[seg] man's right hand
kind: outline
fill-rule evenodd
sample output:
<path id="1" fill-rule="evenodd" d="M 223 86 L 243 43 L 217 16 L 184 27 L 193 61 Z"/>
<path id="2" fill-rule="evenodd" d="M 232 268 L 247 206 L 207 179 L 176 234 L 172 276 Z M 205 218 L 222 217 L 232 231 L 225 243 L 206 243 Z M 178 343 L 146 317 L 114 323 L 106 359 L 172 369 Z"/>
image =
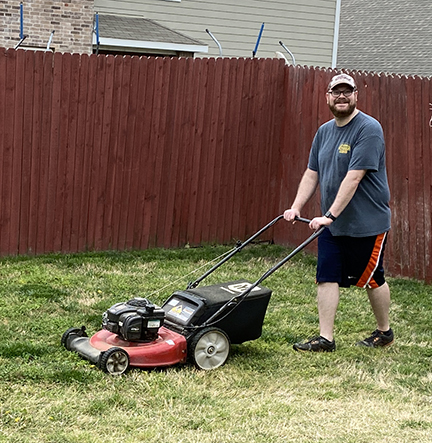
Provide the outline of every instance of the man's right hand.
<path id="1" fill-rule="evenodd" d="M 300 217 L 300 211 L 296 210 L 298 209 L 291 208 L 284 211 L 284 219 L 287 221 L 291 221 L 294 223 L 295 223 L 295 219 L 296 217 Z"/>

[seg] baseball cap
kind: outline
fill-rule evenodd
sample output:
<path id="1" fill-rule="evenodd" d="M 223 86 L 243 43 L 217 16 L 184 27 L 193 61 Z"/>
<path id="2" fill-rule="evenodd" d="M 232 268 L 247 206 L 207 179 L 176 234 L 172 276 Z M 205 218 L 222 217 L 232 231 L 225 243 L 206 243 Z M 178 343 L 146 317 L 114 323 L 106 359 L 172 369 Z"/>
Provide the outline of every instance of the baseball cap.
<path id="1" fill-rule="evenodd" d="M 350 75 L 341 73 L 343 74 L 341 74 L 335 75 L 331 80 L 328 86 L 328 91 L 330 91 L 336 86 L 340 84 L 346 84 L 354 89 L 356 89 L 356 85 L 355 81 Z"/>

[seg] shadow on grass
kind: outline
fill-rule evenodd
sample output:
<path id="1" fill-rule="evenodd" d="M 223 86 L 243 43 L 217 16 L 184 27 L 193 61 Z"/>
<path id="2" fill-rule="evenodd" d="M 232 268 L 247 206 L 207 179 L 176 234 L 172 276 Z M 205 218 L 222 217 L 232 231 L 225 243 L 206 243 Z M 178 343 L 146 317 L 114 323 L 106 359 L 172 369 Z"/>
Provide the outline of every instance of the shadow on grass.
<path id="1" fill-rule="evenodd" d="M 31 297 L 34 299 L 43 299 L 47 301 L 58 302 L 65 296 L 68 294 L 64 291 L 60 290 L 49 285 L 43 284 L 30 283 L 23 285 L 19 288 L 19 293 L 27 297 Z"/>
<path id="2" fill-rule="evenodd" d="M 14 358 L 19 357 L 25 360 L 29 360 L 33 359 L 37 357 L 41 357 L 47 354 L 52 352 L 52 349 L 43 344 L 37 344 L 18 342 L 7 343 L 0 343 L 0 356 L 4 358 Z"/>

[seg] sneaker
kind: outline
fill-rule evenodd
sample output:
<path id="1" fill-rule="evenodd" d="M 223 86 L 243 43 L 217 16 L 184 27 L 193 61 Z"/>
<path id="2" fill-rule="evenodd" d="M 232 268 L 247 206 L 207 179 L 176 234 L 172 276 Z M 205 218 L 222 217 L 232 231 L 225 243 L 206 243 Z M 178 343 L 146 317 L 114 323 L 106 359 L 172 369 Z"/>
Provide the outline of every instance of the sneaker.
<path id="1" fill-rule="evenodd" d="M 335 345 L 335 341 L 330 341 L 321 336 L 313 338 L 307 342 L 303 343 L 297 343 L 293 345 L 293 349 L 297 351 L 325 352 L 331 352 L 335 351 L 336 347 Z"/>
<path id="2" fill-rule="evenodd" d="M 392 329 L 386 332 L 380 331 L 377 329 L 372 333 L 370 337 L 365 338 L 364 340 L 360 341 L 356 344 L 358 346 L 371 347 L 375 348 L 380 347 L 384 347 L 388 346 L 392 344 L 394 340 L 394 335 Z"/>

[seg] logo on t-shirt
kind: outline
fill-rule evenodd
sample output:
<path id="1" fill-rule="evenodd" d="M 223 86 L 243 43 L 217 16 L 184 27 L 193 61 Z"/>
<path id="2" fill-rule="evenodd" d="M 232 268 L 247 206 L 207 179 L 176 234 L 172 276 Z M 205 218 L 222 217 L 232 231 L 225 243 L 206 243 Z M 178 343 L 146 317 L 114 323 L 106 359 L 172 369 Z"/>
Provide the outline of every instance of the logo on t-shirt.
<path id="1" fill-rule="evenodd" d="M 343 154 L 347 154 L 351 149 L 350 145 L 348 144 L 341 144 L 338 149 L 339 153 Z"/>

